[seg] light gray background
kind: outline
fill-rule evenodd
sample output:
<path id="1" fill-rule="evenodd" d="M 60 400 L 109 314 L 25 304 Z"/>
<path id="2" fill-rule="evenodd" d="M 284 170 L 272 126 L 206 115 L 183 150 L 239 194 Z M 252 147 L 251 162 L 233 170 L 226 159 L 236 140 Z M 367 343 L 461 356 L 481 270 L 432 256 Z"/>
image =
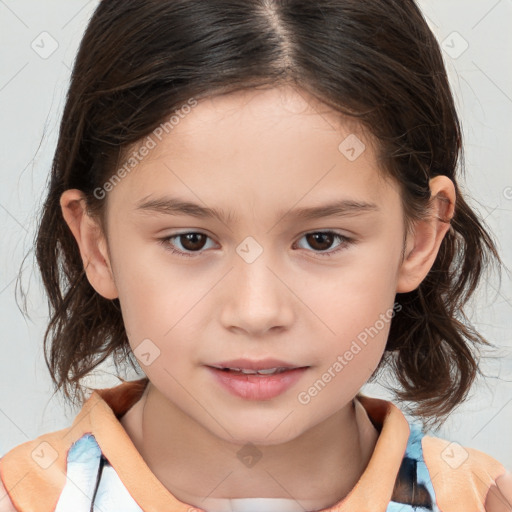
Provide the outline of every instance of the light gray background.
<path id="1" fill-rule="evenodd" d="M 71 67 L 81 36 L 98 1 L 59 0 L 29 1 L 0 0 L 0 323 L 1 327 L 0 380 L 0 456 L 12 447 L 41 434 L 68 426 L 77 411 L 68 409 L 61 399 L 52 398 L 52 388 L 43 359 L 42 340 L 47 321 L 46 302 L 31 250 L 38 210 L 52 158 Z M 422 0 L 420 4 L 432 29 L 443 46 L 443 52 L 464 129 L 467 171 L 466 187 L 473 199 L 470 203 L 478 209 L 495 234 L 503 260 L 512 268 L 512 174 L 511 170 L 512 68 L 510 61 L 512 53 L 512 0 Z M 512 290 L 510 276 L 504 273 L 500 289 L 494 275 L 486 281 L 467 312 L 473 323 L 490 340 L 502 348 L 495 359 L 487 360 L 481 365 L 491 377 L 475 385 L 468 401 L 455 412 L 437 435 L 487 452 L 512 469 Z M 29 288 L 30 319 L 24 318 L 15 302 L 16 277 L 23 258 L 27 253 L 22 280 L 25 289 Z M 92 381 L 98 387 L 118 384 L 107 369 Z M 389 397 L 379 385 L 368 385 L 362 390 L 371 396 Z"/>

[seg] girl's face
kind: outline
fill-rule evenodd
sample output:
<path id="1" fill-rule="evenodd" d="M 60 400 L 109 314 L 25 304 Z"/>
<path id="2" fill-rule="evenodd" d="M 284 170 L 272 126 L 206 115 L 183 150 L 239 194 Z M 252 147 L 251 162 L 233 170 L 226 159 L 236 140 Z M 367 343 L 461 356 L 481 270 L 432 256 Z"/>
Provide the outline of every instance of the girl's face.
<path id="1" fill-rule="evenodd" d="M 264 445 L 286 442 L 318 424 L 348 404 L 376 368 L 383 353 L 392 317 L 399 313 L 400 305 L 393 302 L 399 288 L 404 229 L 398 186 L 379 178 L 375 153 L 363 134 L 339 120 L 339 115 L 292 88 L 286 87 L 242 92 L 188 103 L 164 129 L 157 130 L 141 143 L 137 154 L 142 158 L 107 194 L 107 220 L 110 263 L 131 347 L 152 384 L 168 401 L 210 432 L 223 439 Z M 245 377 L 210 368 L 237 359 L 248 359 L 257 365 L 264 359 L 280 360 L 261 367 L 288 366 L 306 369 L 286 372 L 279 376 Z"/>

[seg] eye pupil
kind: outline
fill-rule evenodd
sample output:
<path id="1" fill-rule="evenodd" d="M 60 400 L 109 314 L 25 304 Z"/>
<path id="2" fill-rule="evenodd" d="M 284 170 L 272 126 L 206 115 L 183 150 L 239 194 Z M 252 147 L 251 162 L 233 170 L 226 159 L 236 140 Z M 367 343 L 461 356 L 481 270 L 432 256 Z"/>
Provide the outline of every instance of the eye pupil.
<path id="1" fill-rule="evenodd" d="M 206 238 L 206 236 L 201 233 L 187 233 L 180 236 L 182 242 L 182 246 L 187 250 L 193 251 L 196 250 L 201 249 L 204 245 Z M 197 244 L 197 239 L 200 240 L 198 248 Z M 202 236 L 202 241 L 201 239 Z"/>
<path id="2" fill-rule="evenodd" d="M 320 232 L 307 235 L 308 243 L 314 248 L 318 250 L 323 250 L 327 249 L 332 245 L 334 236 L 330 233 L 325 233 Z M 321 247 L 314 246 L 319 242 L 319 238 Z M 315 242 L 311 245 L 311 238 Z M 325 243 L 325 239 L 327 237 L 327 243 Z M 324 242 L 322 245 L 321 238 Z"/>

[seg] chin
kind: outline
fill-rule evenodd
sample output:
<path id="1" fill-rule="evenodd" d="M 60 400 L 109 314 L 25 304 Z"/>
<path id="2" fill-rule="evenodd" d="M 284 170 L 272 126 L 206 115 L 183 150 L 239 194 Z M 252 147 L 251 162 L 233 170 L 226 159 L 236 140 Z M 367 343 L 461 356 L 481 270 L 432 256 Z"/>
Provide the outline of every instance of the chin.
<path id="1" fill-rule="evenodd" d="M 270 421 L 265 421 L 260 417 L 258 421 L 249 422 L 245 422 L 238 424 L 231 423 L 227 430 L 229 434 L 222 429 L 215 428 L 215 435 L 228 443 L 236 444 L 242 446 L 248 445 L 265 446 L 273 446 L 283 444 L 291 441 L 300 436 L 304 430 L 297 429 L 297 425 L 284 425 L 283 418 L 287 418 L 285 414 L 278 419 Z M 293 426 L 293 430 L 289 429 Z"/>

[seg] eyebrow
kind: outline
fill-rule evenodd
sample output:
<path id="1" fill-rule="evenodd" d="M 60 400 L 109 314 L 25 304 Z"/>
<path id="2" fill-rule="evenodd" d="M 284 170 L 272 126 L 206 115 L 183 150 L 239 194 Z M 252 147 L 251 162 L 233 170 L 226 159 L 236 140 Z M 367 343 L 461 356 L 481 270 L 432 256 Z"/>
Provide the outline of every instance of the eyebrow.
<path id="1" fill-rule="evenodd" d="M 198 204 L 173 197 L 162 197 L 150 199 L 145 198 L 138 202 L 135 210 L 145 213 L 154 213 L 177 216 L 182 215 L 192 216 L 197 218 L 216 219 L 223 223 L 228 223 L 236 221 L 236 216 L 231 212 L 227 213 L 222 209 L 218 209 L 202 206 Z M 287 216 L 301 220 L 312 220 L 326 217 L 335 216 L 342 217 L 359 215 L 367 213 L 380 211 L 380 209 L 376 204 L 363 201 L 359 201 L 347 199 L 342 199 L 319 206 L 304 207 L 287 210 L 280 210 L 278 213 L 278 219 Z"/>

